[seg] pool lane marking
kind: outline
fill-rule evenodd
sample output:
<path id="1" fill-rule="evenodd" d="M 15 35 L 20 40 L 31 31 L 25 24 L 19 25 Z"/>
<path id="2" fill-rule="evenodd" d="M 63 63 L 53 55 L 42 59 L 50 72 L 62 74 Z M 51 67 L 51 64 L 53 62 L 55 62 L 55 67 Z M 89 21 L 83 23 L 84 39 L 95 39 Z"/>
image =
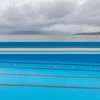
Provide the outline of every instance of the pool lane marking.
<path id="1" fill-rule="evenodd" d="M 91 90 L 100 90 L 100 87 L 88 87 L 74 86 L 54 86 L 46 85 L 42 85 L 28 84 L 0 84 L 0 86 L 14 87 L 27 87 L 40 88 L 52 88 L 65 89 L 83 89 L 88 90 L 86 89 Z"/>
<path id="2" fill-rule="evenodd" d="M 27 76 L 31 76 L 36 77 L 34 76 L 40 77 L 44 77 L 57 78 L 91 78 L 94 79 L 92 78 L 96 79 L 100 79 L 100 77 L 92 76 L 88 77 L 90 76 L 65 76 L 57 75 L 53 75 L 39 74 L 14 74 L 4 73 L 0 73 L 0 76 L 22 76 L 26 77 Z"/>
<path id="3" fill-rule="evenodd" d="M 0 51 L 75 51 L 79 50 L 80 51 L 82 50 L 87 51 L 100 51 L 100 48 L 0 48 Z"/>

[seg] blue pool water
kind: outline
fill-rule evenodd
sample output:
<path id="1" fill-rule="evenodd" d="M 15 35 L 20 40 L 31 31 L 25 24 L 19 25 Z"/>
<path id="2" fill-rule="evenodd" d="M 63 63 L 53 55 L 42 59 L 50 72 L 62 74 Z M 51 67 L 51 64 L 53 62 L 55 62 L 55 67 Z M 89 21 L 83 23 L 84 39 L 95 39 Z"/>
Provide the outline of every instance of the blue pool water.
<path id="1" fill-rule="evenodd" d="M 0 55 L 0 100 L 68 100 L 66 99 L 73 100 L 82 100 L 87 99 L 96 100 L 100 100 L 100 55 L 95 54 L 91 55 L 85 54 L 65 55 L 48 55 L 42 55 L 44 54 L 38 55 L 20 55 L 13 55 L 7 54 L 9 55 Z"/>

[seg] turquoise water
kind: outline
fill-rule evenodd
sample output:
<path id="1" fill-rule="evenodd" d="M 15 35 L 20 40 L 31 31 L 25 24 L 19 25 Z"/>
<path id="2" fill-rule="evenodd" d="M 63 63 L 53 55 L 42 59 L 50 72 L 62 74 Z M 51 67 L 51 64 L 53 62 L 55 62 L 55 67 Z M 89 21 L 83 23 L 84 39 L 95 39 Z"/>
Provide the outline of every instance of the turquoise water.
<path id="1" fill-rule="evenodd" d="M 65 55 L 61 54 L 49 54 L 43 55 L 45 54 L 38 55 L 30 54 L 32 55 L 20 54 L 21 55 L 16 54 L 10 55 L 12 54 L 0 54 L 0 100 L 68 100 L 96 100 L 100 100 L 100 54 L 69 54 L 71 55 L 63 54 Z M 88 43 L 85 42 L 81 43 L 77 42 L 71 43 L 44 43 L 45 42 L 38 43 L 28 42 L 30 43 L 20 42 L 14 42 L 16 43 L 8 42 L 2 42 L 4 43 L 0 43 L 0 47 L 3 48 L 38 48 L 50 48 L 54 47 L 61 48 L 67 47 L 90 48 L 100 48 L 100 43 L 92 43 L 94 42 Z"/>
<path id="2" fill-rule="evenodd" d="M 68 100 L 66 99 L 73 100 L 82 100 L 87 99 L 96 100 L 100 100 L 100 78 L 99 63 L 92 62 L 92 63 L 81 63 L 83 62 L 72 63 L 72 65 L 69 65 L 68 62 L 61 62 L 55 61 L 57 62 L 51 61 L 34 61 L 28 60 L 30 61 L 16 60 L 1 60 L 0 63 L 0 100 Z"/>
<path id="3" fill-rule="evenodd" d="M 66 99 L 73 100 L 82 100 L 86 99 L 96 100 L 100 100 L 100 55 L 94 54 L 89 55 L 89 54 L 75 54 L 66 55 L 68 54 L 60 55 L 55 54 L 51 55 L 31 55 L 27 55 L 23 54 L 17 55 L 7 55 L 1 54 L 0 57 L 0 100 L 68 100 Z"/>

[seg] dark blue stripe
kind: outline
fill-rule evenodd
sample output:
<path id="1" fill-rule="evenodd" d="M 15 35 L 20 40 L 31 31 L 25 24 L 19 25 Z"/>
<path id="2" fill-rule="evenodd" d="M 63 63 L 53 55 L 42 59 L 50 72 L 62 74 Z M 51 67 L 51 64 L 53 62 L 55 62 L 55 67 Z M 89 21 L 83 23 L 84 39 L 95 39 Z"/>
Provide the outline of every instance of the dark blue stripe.
<path id="1" fill-rule="evenodd" d="M 23 54 L 11 54 L 13 55 L 9 54 L 0 54 L 0 60 L 20 60 L 29 61 L 27 60 L 36 61 L 50 61 L 51 63 L 51 61 L 55 62 L 53 61 L 57 62 L 55 61 L 59 62 L 63 62 L 70 63 L 68 62 L 75 63 L 91 63 L 89 64 L 94 63 L 99 63 L 100 65 L 100 54 L 90 54 L 92 55 L 88 54 L 83 54 L 85 55 L 81 54 L 75 54 L 77 55 L 72 54 L 68 55 L 70 54 L 63 54 L 65 55 L 61 54 L 45 54 L 47 55 L 43 54 L 36 55 L 34 54 L 27 54 L 29 55 Z"/>
<path id="2" fill-rule="evenodd" d="M 100 48 L 100 42 L 0 42 L 0 48 L 75 48 L 79 47 L 80 48 Z"/>

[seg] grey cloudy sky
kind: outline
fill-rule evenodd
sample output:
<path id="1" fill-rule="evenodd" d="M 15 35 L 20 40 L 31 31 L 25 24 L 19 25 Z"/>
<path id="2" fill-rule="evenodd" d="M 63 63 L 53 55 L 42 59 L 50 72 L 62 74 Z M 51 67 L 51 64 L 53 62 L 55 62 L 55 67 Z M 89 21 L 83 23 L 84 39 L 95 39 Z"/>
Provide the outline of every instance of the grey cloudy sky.
<path id="1" fill-rule="evenodd" d="M 22 30 L 26 31 L 30 30 L 35 32 L 58 33 L 68 33 L 87 32 L 91 32 L 100 31 L 100 0 L 0 0 L 0 32 L 6 32 L 10 33 L 11 31 Z"/>

